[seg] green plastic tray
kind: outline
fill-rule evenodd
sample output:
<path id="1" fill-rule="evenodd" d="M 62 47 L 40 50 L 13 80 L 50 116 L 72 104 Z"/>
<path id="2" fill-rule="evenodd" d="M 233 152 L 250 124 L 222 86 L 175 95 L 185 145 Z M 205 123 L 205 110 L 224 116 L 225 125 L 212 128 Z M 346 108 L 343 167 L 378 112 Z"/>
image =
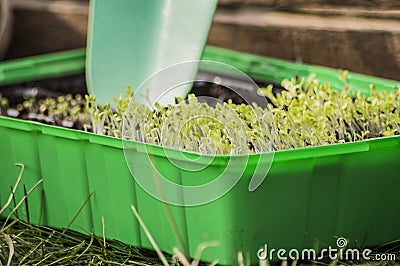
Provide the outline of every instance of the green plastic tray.
<path id="1" fill-rule="evenodd" d="M 122 140 L 118 139 L 3 117 L 0 118 L 0 203 L 4 204 L 19 173 L 15 163 L 24 163 L 25 171 L 21 184 L 16 194 L 17 200 L 23 196 L 23 185 L 29 188 L 42 178 L 44 182 L 30 195 L 28 203 L 31 222 L 45 225 L 62 228 L 67 226 L 81 209 L 71 228 L 83 232 L 93 232 L 101 236 L 103 231 L 102 216 L 104 220 L 106 237 L 137 246 L 153 248 L 134 217 L 129 205 L 134 204 L 162 250 L 171 253 L 173 247 L 183 243 L 190 255 L 194 256 L 198 246 L 206 241 L 219 240 L 220 246 L 206 249 L 202 256 L 205 261 L 219 260 L 222 265 L 236 265 L 237 252 L 241 251 L 250 256 L 252 265 L 258 263 L 256 252 L 267 243 L 269 248 L 316 248 L 316 240 L 336 248 L 336 237 L 346 237 L 352 245 L 377 246 L 400 238 L 400 202 L 397 195 L 400 190 L 400 137 L 388 137 L 357 142 L 277 152 L 267 178 L 256 191 L 248 192 L 248 185 L 260 155 L 251 155 L 245 171 L 238 184 L 224 196 L 208 204 L 190 207 L 170 206 L 156 200 L 135 183 L 125 162 Z M 284 61 L 207 47 L 203 55 L 204 59 L 220 61 L 235 66 L 251 76 L 276 81 L 298 74 L 304 76 L 314 71 L 320 80 L 327 81 L 338 87 L 337 70 L 313 66 L 296 64 Z M 81 72 L 84 68 L 85 52 L 78 50 L 4 63 L 0 65 L 0 83 L 5 84 Z M 205 176 L 209 173 L 221 171 L 228 156 L 220 156 L 203 172 L 195 174 L 186 172 L 169 163 L 164 156 L 161 148 L 135 142 L 134 150 L 137 160 L 136 175 L 151 175 L 150 170 L 141 163 L 145 148 L 150 147 L 155 162 L 178 183 L 207 182 Z M 376 83 L 379 90 L 389 90 L 400 86 L 398 82 L 351 73 L 349 83 L 355 88 L 368 88 L 370 83 Z M 19 218 L 26 220 L 26 211 L 23 206 L 18 212 Z M 167 208 L 177 224 L 172 225 L 168 219 Z M 175 237 L 174 230 L 180 231 L 181 242 Z M 179 151 L 171 150 L 172 156 Z"/>

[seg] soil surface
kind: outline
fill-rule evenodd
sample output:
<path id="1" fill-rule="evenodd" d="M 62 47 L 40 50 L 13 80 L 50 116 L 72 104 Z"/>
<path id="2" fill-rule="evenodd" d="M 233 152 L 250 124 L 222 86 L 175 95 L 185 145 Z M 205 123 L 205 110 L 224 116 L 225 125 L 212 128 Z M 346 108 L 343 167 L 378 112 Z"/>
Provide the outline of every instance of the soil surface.
<path id="1" fill-rule="evenodd" d="M 265 97 L 259 96 L 256 91 L 257 87 L 265 87 L 269 84 L 273 84 L 274 88 L 273 92 L 278 93 L 283 89 L 281 85 L 277 83 L 264 80 L 254 80 L 254 83 L 247 81 L 214 73 L 206 72 L 200 72 L 197 79 L 219 81 L 223 84 L 229 84 L 229 87 L 210 82 L 196 81 L 193 86 L 190 92 L 198 96 L 208 96 L 226 102 L 230 99 L 237 104 L 255 102 L 261 106 L 265 106 L 266 102 Z M 15 105 L 24 101 L 27 96 L 34 97 L 40 99 L 48 97 L 55 97 L 67 94 L 87 94 L 86 80 L 84 74 L 75 74 L 66 76 L 35 81 L 32 81 L 11 85 L 0 86 L 0 95 L 9 99 L 11 105 Z"/>
<path id="2" fill-rule="evenodd" d="M 84 74 L 75 74 L 66 76 L 33 81 L 10 85 L 0 86 L 0 96 L 8 100 L 7 104 L 0 103 L 0 115 L 27 120 L 36 121 L 47 124 L 82 130 L 90 125 L 90 117 L 84 112 L 84 99 L 83 95 L 87 94 L 86 80 Z M 250 104 L 254 102 L 265 108 L 269 100 L 263 96 L 257 95 L 257 88 L 273 84 L 273 93 L 279 93 L 283 88 L 278 84 L 262 80 L 245 80 L 232 76 L 228 76 L 210 72 L 199 72 L 195 82 L 190 93 L 194 94 L 199 97 L 199 101 L 214 106 L 218 102 L 226 102 L 229 100 L 236 104 Z M 53 106 L 60 106 L 67 105 L 62 112 L 53 112 L 49 103 L 49 98 L 53 99 Z M 72 113 L 77 107 L 79 115 L 73 115 Z"/>

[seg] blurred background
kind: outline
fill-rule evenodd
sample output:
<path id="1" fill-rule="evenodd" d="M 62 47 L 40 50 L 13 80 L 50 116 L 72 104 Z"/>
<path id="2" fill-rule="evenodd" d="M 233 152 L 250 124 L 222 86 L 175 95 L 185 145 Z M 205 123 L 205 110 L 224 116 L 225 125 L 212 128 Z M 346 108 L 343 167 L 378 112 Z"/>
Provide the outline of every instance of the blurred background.
<path id="1" fill-rule="evenodd" d="M 400 80 L 400 1 L 395 0 L 247 0 L 219 0 L 218 6 L 208 40 L 209 45 L 294 61 L 345 69 L 356 72 Z M 88 15 L 88 0 L 0 0 L 3 5 L 0 9 L 1 14 L 0 35 L 0 55 L 4 60 L 77 48 L 85 47 Z M 9 9 L 4 5 L 8 1 Z"/>

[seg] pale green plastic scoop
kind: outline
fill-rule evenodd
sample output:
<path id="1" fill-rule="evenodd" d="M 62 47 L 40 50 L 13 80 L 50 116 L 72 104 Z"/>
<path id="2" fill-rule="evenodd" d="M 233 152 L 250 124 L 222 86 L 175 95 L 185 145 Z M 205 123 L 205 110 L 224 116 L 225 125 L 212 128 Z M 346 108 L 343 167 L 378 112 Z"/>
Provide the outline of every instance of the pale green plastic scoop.
<path id="1" fill-rule="evenodd" d="M 99 103 L 111 102 L 113 97 L 118 97 L 130 85 L 135 91 L 148 78 L 155 73 L 173 64 L 200 59 L 207 37 L 216 5 L 217 0 L 91 0 L 90 9 L 87 54 L 86 73 L 89 93 L 95 94 Z M 197 71 L 195 63 L 191 69 L 181 75 L 186 75 L 188 80 L 194 77 Z M 165 88 L 152 89 L 150 96 L 151 100 L 155 99 Z M 185 97 L 189 90 L 186 88 L 176 91 L 176 96 Z M 171 103 L 172 99 L 168 99 L 161 104 Z"/>

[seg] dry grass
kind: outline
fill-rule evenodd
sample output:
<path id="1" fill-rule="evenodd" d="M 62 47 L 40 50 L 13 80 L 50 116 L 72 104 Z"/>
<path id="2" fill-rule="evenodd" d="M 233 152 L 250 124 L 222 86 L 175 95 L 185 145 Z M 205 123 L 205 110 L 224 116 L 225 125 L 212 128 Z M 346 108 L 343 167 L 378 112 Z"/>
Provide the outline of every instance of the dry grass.
<path id="1" fill-rule="evenodd" d="M 41 181 L 41 180 L 30 189 L 20 201 L 16 201 L 14 194 L 20 182 L 25 167 L 21 164 L 17 164 L 21 169 L 20 173 L 12 192 L 6 203 L 0 210 L 0 214 L 9 209 L 10 213 L 6 219 L 0 220 L 0 265 L 82 265 L 153 265 L 164 266 L 173 265 L 192 266 L 205 265 L 200 260 L 202 252 L 207 248 L 218 245 L 218 242 L 208 242 L 199 246 L 193 260 L 187 257 L 177 248 L 173 249 L 173 257 L 162 252 L 141 218 L 135 207 L 131 206 L 132 210 L 153 246 L 154 251 L 129 246 L 117 241 L 111 241 L 95 236 L 92 232 L 85 235 L 69 230 L 68 227 L 62 230 L 29 224 L 18 219 L 11 219 L 12 215 Z M 397 261 L 368 262 L 363 261 L 356 264 L 350 261 L 342 262 L 337 261 L 329 262 L 328 258 L 325 263 L 319 262 L 290 262 L 284 261 L 275 264 L 283 266 L 289 265 L 293 266 L 302 265 L 369 265 L 374 266 L 393 265 L 399 265 L 400 251 L 400 240 L 375 249 L 374 253 L 387 253 L 396 254 Z M 242 266 L 248 265 L 248 261 L 240 251 L 237 255 L 237 265 Z M 259 266 L 267 266 L 272 265 L 266 261 L 260 261 Z M 81 211 L 79 210 L 74 218 L 69 224 L 70 226 Z M 209 265 L 215 265 L 219 263 L 217 259 Z M 14 208 L 9 206 L 14 203 Z"/>

